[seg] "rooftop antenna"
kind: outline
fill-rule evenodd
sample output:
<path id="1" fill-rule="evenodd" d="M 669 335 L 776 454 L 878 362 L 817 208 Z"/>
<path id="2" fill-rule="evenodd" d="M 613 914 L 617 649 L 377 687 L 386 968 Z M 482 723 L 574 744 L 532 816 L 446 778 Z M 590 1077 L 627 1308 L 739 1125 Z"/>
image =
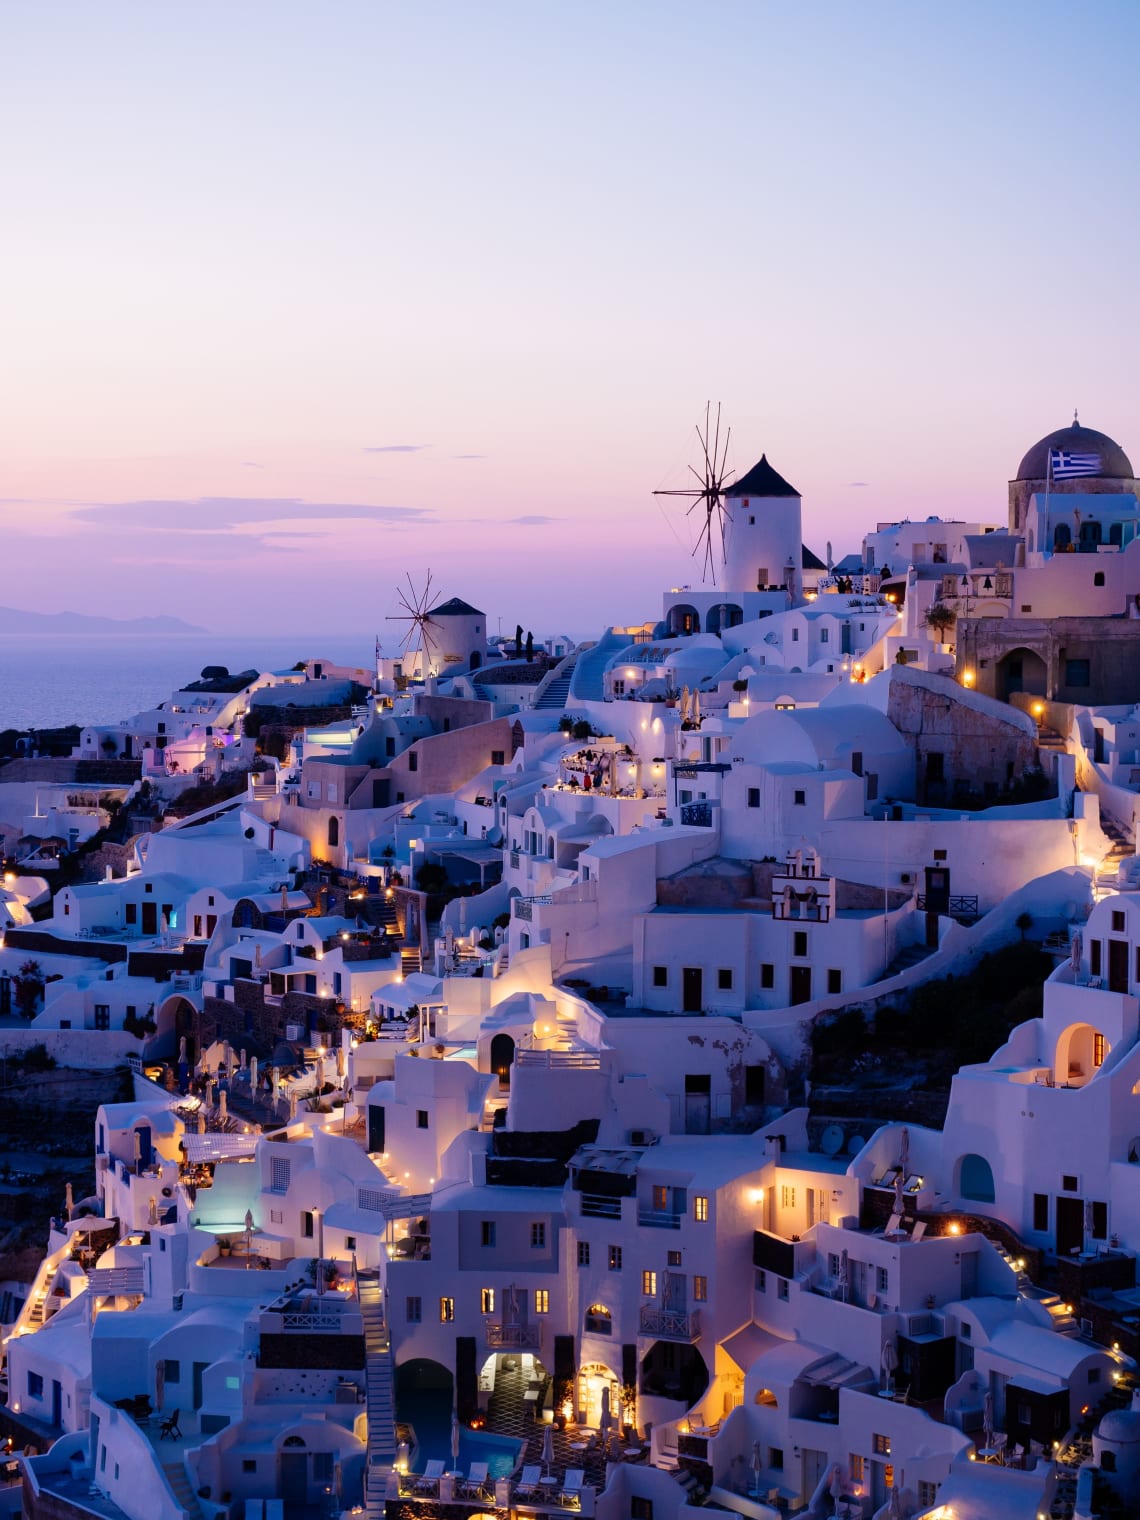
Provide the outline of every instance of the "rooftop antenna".
<path id="1" fill-rule="evenodd" d="M 422 591 L 417 593 L 410 575 L 406 574 L 407 592 L 401 586 L 396 588 L 399 603 L 405 609 L 403 613 L 387 616 L 386 621 L 398 621 L 408 625 L 401 641 L 401 646 L 405 657 L 415 644 L 418 648 L 420 663 L 419 674 L 422 680 L 430 671 L 431 654 L 436 641 L 435 631 L 438 625 L 431 619 L 430 610 L 432 600 L 431 589 L 432 577 L 429 569 Z"/>
<path id="2" fill-rule="evenodd" d="M 716 585 L 717 556 L 714 551 L 714 540 L 719 537 L 720 551 L 719 563 L 724 563 L 725 522 L 730 519 L 725 503 L 726 465 L 731 429 L 726 427 L 723 444 L 721 440 L 721 405 L 718 401 L 716 417 L 711 416 L 711 401 L 706 404 L 706 415 L 703 428 L 698 421 L 696 430 L 703 457 L 703 468 L 688 466 L 695 483 L 693 487 L 655 491 L 653 495 L 685 498 L 691 501 L 686 514 L 698 513 L 699 529 L 693 556 L 702 558 L 702 582 L 709 579 Z"/>

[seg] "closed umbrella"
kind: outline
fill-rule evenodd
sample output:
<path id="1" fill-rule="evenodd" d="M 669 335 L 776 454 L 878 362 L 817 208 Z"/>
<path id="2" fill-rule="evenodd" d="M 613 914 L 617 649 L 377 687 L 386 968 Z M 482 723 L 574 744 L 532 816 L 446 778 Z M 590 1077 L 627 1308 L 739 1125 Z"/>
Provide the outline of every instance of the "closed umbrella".
<path id="1" fill-rule="evenodd" d="M 459 1465 L 460 1439 L 460 1425 L 457 1410 L 453 1408 L 451 1426 L 451 1446 L 452 1468 L 458 1470 Z"/>
<path id="2" fill-rule="evenodd" d="M 699 726 L 701 721 L 700 704 L 700 694 L 699 690 L 694 690 L 692 700 L 692 720 L 693 724 Z"/>
<path id="3" fill-rule="evenodd" d="M 544 1428 L 542 1447 L 542 1461 L 544 1469 L 544 1476 L 550 1476 L 550 1470 L 554 1460 L 553 1435 L 553 1424 L 548 1424 Z"/>
<path id="4" fill-rule="evenodd" d="M 185 1036 L 181 1036 L 178 1055 L 178 1061 L 179 1065 L 183 1065 L 187 1063 L 187 1040 Z"/>
<path id="5" fill-rule="evenodd" d="M 761 1444 L 758 1440 L 753 1443 L 751 1456 L 752 1488 L 752 1496 L 758 1496 L 760 1492 L 760 1475 L 763 1468 L 763 1460 Z"/>
<path id="6" fill-rule="evenodd" d="M 910 1140 L 908 1127 L 903 1126 L 900 1136 L 899 1169 L 905 1177 L 909 1170 L 909 1152 Z"/>
<path id="7" fill-rule="evenodd" d="M 226 1089 L 222 1089 L 219 1094 L 219 1118 L 224 1125 L 228 1118 L 228 1111 L 227 1106 L 228 1098 Z"/>
<path id="8" fill-rule="evenodd" d="M 887 1339 L 883 1345 L 881 1355 L 881 1365 L 885 1378 L 888 1392 L 892 1387 L 893 1372 L 897 1366 L 897 1354 L 893 1340 Z"/>
<path id="9" fill-rule="evenodd" d="M 158 1213 L 157 1198 L 152 1194 L 148 1200 L 148 1224 L 153 1225 L 157 1225 L 158 1221 Z"/>
<path id="10" fill-rule="evenodd" d="M 983 1403 L 983 1446 L 988 1450 L 992 1448 L 994 1443 L 994 1404 L 992 1392 L 987 1390 Z"/>
<path id="11" fill-rule="evenodd" d="M 1082 937 L 1080 931 L 1076 931 L 1072 934 L 1070 948 L 1070 964 L 1074 973 L 1079 972 L 1082 959 Z"/>
<path id="12" fill-rule="evenodd" d="M 688 722 L 689 712 L 689 689 L 687 685 L 684 685 L 681 690 L 679 711 L 681 724 Z"/>
<path id="13" fill-rule="evenodd" d="M 205 1135 L 207 1127 L 206 1120 L 206 1116 L 204 1108 L 200 1107 L 197 1116 L 197 1127 L 199 1135 Z"/>
<path id="14" fill-rule="evenodd" d="M 602 1389 L 599 1422 L 599 1430 L 601 1438 L 601 1443 L 604 1448 L 612 1426 L 612 1419 L 610 1409 L 610 1392 L 608 1385 Z"/>
<path id="15" fill-rule="evenodd" d="M 904 1482 L 904 1474 L 901 1467 L 897 1473 L 890 1495 L 888 1512 L 893 1519 L 902 1520 L 902 1494 Z"/>
<path id="16" fill-rule="evenodd" d="M 841 1301 L 846 1302 L 848 1295 L 850 1268 L 848 1251 L 845 1247 L 841 1254 L 837 1284 Z"/>
<path id="17" fill-rule="evenodd" d="M 251 1258 L 251 1244 L 254 1222 L 251 1210 L 247 1209 L 244 1222 L 245 1228 L 246 1265 L 248 1270 Z"/>
<path id="18" fill-rule="evenodd" d="M 72 1219 L 74 1206 L 73 1195 L 73 1188 L 72 1184 L 69 1180 L 65 1186 L 65 1203 L 66 1217 L 69 1222 Z"/>
<path id="19" fill-rule="evenodd" d="M 281 889 L 281 896 L 280 909 L 282 916 L 288 913 L 288 891 L 287 886 L 283 885 Z"/>
<path id="20" fill-rule="evenodd" d="M 1089 1240 L 1094 1239 L 1095 1223 L 1095 1218 L 1093 1202 L 1091 1199 L 1086 1199 L 1084 1206 L 1084 1225 L 1085 1233 Z"/>
<path id="21" fill-rule="evenodd" d="M 155 1390 L 155 1409 L 161 1411 L 164 1406 L 165 1383 L 166 1379 L 165 1370 L 165 1360 L 161 1357 L 156 1361 L 154 1374 Z"/>
<path id="22" fill-rule="evenodd" d="M 838 1517 L 842 1514 L 841 1504 L 844 1493 L 844 1479 L 842 1467 L 837 1463 L 833 1468 L 829 1489 L 829 1494 L 833 1501 L 833 1516 Z"/>
<path id="23" fill-rule="evenodd" d="M 251 1098 L 256 1099 L 258 1084 L 258 1057 L 252 1056 L 250 1062 L 250 1082 Z"/>
<path id="24" fill-rule="evenodd" d="M 904 1176 L 900 1169 L 896 1174 L 894 1182 L 894 1196 L 893 1205 L 895 1214 L 901 1215 L 904 1211 Z"/>

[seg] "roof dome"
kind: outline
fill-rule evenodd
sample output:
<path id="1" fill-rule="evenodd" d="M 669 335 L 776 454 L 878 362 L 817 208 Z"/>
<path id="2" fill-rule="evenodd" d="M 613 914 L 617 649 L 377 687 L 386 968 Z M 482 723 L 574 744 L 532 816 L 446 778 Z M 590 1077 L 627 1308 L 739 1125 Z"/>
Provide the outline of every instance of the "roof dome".
<path id="1" fill-rule="evenodd" d="M 1103 1416 L 1095 1432 L 1101 1440 L 1124 1444 L 1140 1441 L 1140 1413 L 1129 1409 L 1111 1410 Z"/>
<path id="2" fill-rule="evenodd" d="M 1134 479 L 1134 472 L 1130 461 L 1120 445 L 1103 433 L 1083 426 L 1075 418 L 1071 425 L 1052 432 L 1033 445 L 1024 456 L 1017 471 L 1015 480 L 1045 480 L 1048 475 L 1048 456 L 1051 448 L 1086 453 L 1098 453 L 1100 460 L 1100 469 L 1095 478 Z"/>

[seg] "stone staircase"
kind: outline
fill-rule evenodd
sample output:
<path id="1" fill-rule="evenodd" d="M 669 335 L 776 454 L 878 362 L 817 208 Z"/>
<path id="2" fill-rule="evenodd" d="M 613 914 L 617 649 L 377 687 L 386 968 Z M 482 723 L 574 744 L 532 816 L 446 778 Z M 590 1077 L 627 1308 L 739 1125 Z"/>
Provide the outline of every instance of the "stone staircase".
<path id="1" fill-rule="evenodd" d="M 360 1275 L 358 1279 L 359 1302 L 363 1321 L 366 1349 L 367 1449 L 364 1495 L 366 1514 L 373 1520 L 380 1520 L 384 1512 L 387 1468 L 395 1461 L 397 1449 L 394 1397 L 394 1384 L 389 1335 L 384 1320 L 382 1291 L 377 1275 Z"/>
<path id="2" fill-rule="evenodd" d="M 162 1464 L 162 1470 L 177 1503 L 187 1514 L 191 1520 L 202 1520 L 202 1511 L 186 1472 L 184 1461 L 177 1460 Z"/>
<path id="3" fill-rule="evenodd" d="M 1059 1333 L 1072 1338 L 1078 1338 L 1080 1334 L 1080 1326 L 1071 1311 L 1070 1305 L 1060 1299 L 1056 1294 L 1046 1292 L 1033 1295 L 1049 1314 L 1054 1329 Z"/>
<path id="4" fill-rule="evenodd" d="M 1101 887 L 1111 887 L 1119 884 L 1119 869 L 1122 861 L 1135 853 L 1134 845 L 1124 827 L 1116 819 L 1102 811 L 1100 821 L 1102 830 L 1112 842 L 1112 847 L 1107 857 L 1102 861 L 1097 873 L 1097 884 Z"/>
<path id="5" fill-rule="evenodd" d="M 404 946 L 400 948 L 401 968 L 401 973 L 404 978 L 411 974 L 422 971 L 422 955 L 419 946 Z"/>

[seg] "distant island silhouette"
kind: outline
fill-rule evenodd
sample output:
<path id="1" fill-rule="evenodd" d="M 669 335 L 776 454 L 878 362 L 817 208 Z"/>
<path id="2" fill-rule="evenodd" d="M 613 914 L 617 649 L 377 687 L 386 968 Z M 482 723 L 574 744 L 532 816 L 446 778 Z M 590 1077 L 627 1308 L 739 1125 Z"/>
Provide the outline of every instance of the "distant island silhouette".
<path id="1" fill-rule="evenodd" d="M 73 612 L 45 613 L 0 606 L 0 635 L 47 633 L 120 634 L 202 634 L 208 630 L 175 617 L 165 615 L 128 619 L 119 619 Z"/>

